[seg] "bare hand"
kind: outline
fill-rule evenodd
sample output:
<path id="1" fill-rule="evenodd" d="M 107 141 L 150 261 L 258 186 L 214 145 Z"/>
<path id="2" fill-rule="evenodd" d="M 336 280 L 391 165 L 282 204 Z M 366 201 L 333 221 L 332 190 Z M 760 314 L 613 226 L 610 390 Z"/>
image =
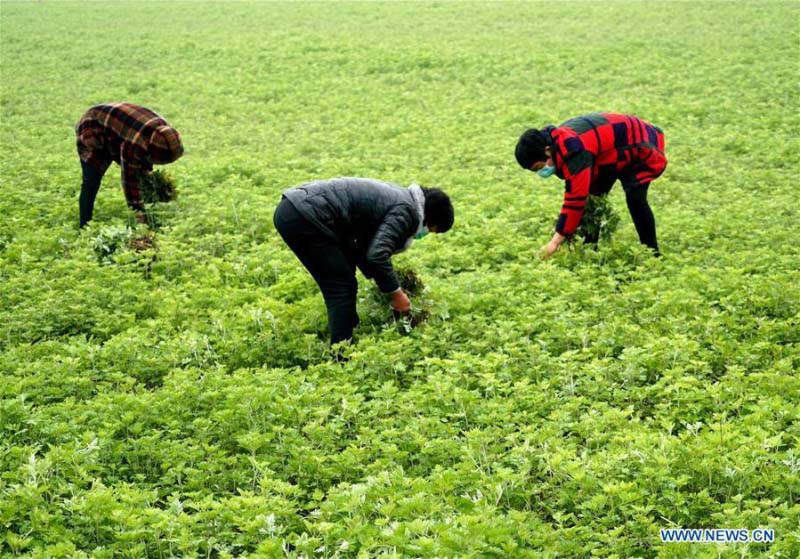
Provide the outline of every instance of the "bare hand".
<path id="1" fill-rule="evenodd" d="M 566 238 L 567 237 L 557 232 L 556 232 L 550 242 L 542 247 L 541 248 L 538 253 L 538 256 L 541 260 L 545 260 L 552 256 L 558 249 L 561 244 L 563 243 Z"/>
<path id="2" fill-rule="evenodd" d="M 406 294 L 400 289 L 392 294 L 391 306 L 393 310 L 403 313 L 409 312 L 411 308 L 410 300 Z"/>

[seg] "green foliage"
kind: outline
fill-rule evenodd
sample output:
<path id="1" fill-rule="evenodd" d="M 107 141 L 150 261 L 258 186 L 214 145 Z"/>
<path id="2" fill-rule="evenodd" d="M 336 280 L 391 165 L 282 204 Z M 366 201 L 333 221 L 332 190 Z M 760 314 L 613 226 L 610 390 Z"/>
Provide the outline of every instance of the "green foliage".
<path id="1" fill-rule="evenodd" d="M 158 169 L 150 173 L 143 174 L 140 180 L 140 188 L 143 199 L 145 203 L 149 203 L 160 202 L 164 203 L 174 201 L 177 197 L 177 191 L 174 179 L 170 174 L 162 169 Z"/>
<path id="2" fill-rule="evenodd" d="M 797 194 L 799 112 L 797 5 L 790 3 L 554 3 L 543 9 L 516 3 L 97 3 L 3 2 L 0 8 L 0 453 L 0 557 L 48 558 L 287 557 L 646 558 L 795 558 L 800 550 L 800 291 Z M 442 187 L 457 208 L 453 231 L 427 237 L 394 259 L 398 269 L 414 270 L 425 286 L 412 295 L 413 306 L 430 312 L 424 324 L 405 335 L 372 283 L 359 276 L 360 329 L 342 364 L 328 358 L 326 313 L 318 288 L 271 226 L 281 190 L 310 179 L 349 175 Z M 550 238 L 563 193 L 558 180 L 540 181 L 515 163 L 512 148 L 521 131 L 599 109 L 633 112 L 665 129 L 670 167 L 649 189 L 664 258 L 655 259 L 639 244 L 618 185 L 604 201 L 622 216 L 613 240 L 588 251 L 580 244 L 541 264 L 535 251 Z M 155 109 L 181 132 L 187 154 L 166 168 L 180 180 L 180 200 L 147 206 L 161 221 L 156 238 L 130 223 L 115 164 L 105 176 L 89 228 L 76 229 L 81 174 L 71 128 L 89 105 L 126 99 Z M 774 528 L 773 545 L 661 545 L 657 530 L 669 526 Z"/>
<path id="3" fill-rule="evenodd" d="M 590 195 L 587 199 L 587 201 L 581 223 L 576 231 L 576 235 L 590 242 L 596 242 L 600 240 L 606 241 L 610 240 L 617 229 L 619 225 L 620 221 L 619 213 L 615 210 L 609 196 L 596 196 Z"/>
<path id="4" fill-rule="evenodd" d="M 99 263 L 110 263 L 115 253 L 122 248 L 125 247 L 132 238 L 132 230 L 126 226 L 118 226 L 107 226 L 100 229 L 91 239 L 92 246 L 96 254 Z"/>
<path id="5" fill-rule="evenodd" d="M 413 302 L 410 312 L 402 313 L 391 311 L 387 295 L 381 293 L 375 284 L 368 285 L 367 296 L 362 298 L 359 302 L 359 310 L 362 321 L 358 334 L 361 335 L 367 332 L 374 332 L 375 328 L 382 329 L 393 325 L 400 334 L 410 334 L 412 330 L 425 323 L 431 316 L 432 310 L 436 304 L 431 299 L 430 291 L 416 272 L 411 268 L 400 266 L 395 269 L 400 285 Z"/>

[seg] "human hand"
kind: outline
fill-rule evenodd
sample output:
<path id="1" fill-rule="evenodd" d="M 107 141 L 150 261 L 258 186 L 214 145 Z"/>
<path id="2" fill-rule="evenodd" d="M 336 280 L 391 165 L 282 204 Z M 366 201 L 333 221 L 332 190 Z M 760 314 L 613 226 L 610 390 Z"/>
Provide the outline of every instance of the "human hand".
<path id="1" fill-rule="evenodd" d="M 538 252 L 538 256 L 541 260 L 545 260 L 552 256 L 558 249 L 561 244 L 568 238 L 560 233 L 556 232 L 548 244 L 544 245 Z"/>
<path id="2" fill-rule="evenodd" d="M 559 245 L 555 244 L 551 241 L 539 249 L 538 254 L 539 259 L 543 261 L 551 257 L 557 250 Z"/>
<path id="3" fill-rule="evenodd" d="M 400 289 L 392 293 L 392 297 L 391 304 L 392 309 L 398 312 L 405 313 L 409 312 L 411 308 L 410 300 L 409 300 L 408 296 L 404 293 L 402 289 Z"/>

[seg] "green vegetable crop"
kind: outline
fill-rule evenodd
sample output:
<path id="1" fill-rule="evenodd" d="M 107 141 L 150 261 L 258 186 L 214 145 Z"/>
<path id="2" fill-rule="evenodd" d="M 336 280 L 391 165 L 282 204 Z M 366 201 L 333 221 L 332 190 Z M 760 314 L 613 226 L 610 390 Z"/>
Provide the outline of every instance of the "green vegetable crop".
<path id="1" fill-rule="evenodd" d="M 140 181 L 140 186 L 143 200 L 147 203 L 162 202 L 169 202 L 177 199 L 177 192 L 174 178 L 167 172 L 159 169 L 150 173 L 144 174 Z"/>
<path id="2" fill-rule="evenodd" d="M 620 221 L 619 213 L 615 210 L 609 196 L 594 196 L 590 195 L 587 200 L 582 220 L 576 232 L 576 236 L 596 243 L 598 240 L 609 241 L 617 229 Z"/>
<path id="3" fill-rule="evenodd" d="M 0 12 L 0 556 L 37 559 L 302 558 L 794 559 L 800 555 L 800 252 L 797 176 L 800 172 L 800 13 L 797 2 L 135 2 L 3 2 Z M 454 201 L 456 225 L 446 234 L 427 236 L 393 259 L 396 269 L 415 271 L 403 280 L 425 322 L 415 329 L 394 322 L 387 298 L 359 273 L 358 336 L 341 363 L 330 359 L 326 310 L 317 286 L 274 229 L 272 215 L 285 189 L 311 179 L 357 175 L 444 189 Z M 637 114 L 665 130 L 669 167 L 648 189 L 663 258 L 640 246 L 619 183 L 599 203 L 601 242 L 591 251 L 579 243 L 541 263 L 536 253 L 550 238 L 563 200 L 564 184 L 520 169 L 513 146 L 524 129 L 558 123 L 595 109 Z M 180 132 L 186 154 L 163 168 L 181 189 L 177 201 L 145 203 L 157 236 L 127 209 L 116 163 L 106 172 L 89 226 L 77 229 L 81 174 L 73 126 L 92 104 L 132 101 L 156 111 Z M 661 528 L 773 528 L 773 543 L 662 544 Z"/>

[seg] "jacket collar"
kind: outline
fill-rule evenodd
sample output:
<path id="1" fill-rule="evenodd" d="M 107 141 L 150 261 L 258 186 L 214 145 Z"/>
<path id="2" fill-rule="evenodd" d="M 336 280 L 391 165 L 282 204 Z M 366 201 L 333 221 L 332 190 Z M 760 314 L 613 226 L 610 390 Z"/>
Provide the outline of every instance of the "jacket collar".
<path id="1" fill-rule="evenodd" d="M 410 194 L 418 215 L 419 221 L 419 225 L 413 234 L 408 238 L 399 252 L 403 252 L 409 248 L 413 242 L 416 234 L 420 233 L 423 227 L 424 217 L 424 211 L 425 197 L 421 187 L 417 183 L 413 183 L 407 188 Z"/>
<path id="2" fill-rule="evenodd" d="M 408 188 L 415 205 L 419 219 L 419 224 L 415 234 L 418 234 L 422 230 L 424 219 L 424 211 L 425 197 L 421 187 L 417 184 L 411 184 Z"/>
<path id="3" fill-rule="evenodd" d="M 558 146 L 558 144 L 553 137 L 553 133 L 556 129 L 556 127 L 552 125 L 548 125 L 542 129 L 548 146 L 551 147 L 553 163 L 556 169 L 556 176 L 563 180 L 564 176 L 562 171 L 564 159 L 562 154 Z"/>

